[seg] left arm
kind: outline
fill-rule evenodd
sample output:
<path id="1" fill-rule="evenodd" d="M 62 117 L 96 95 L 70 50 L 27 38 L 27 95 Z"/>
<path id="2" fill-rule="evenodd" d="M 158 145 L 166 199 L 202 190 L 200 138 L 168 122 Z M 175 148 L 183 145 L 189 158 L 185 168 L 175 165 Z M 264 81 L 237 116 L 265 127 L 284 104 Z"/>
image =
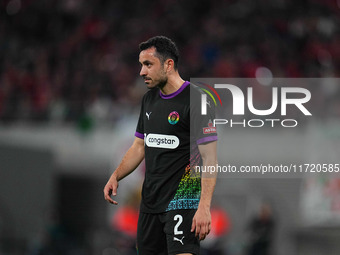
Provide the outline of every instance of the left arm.
<path id="1" fill-rule="evenodd" d="M 201 198 L 199 203 L 198 208 L 193 218 L 191 232 L 195 231 L 196 236 L 199 236 L 199 240 L 204 240 L 209 233 L 211 228 L 211 219 L 210 210 L 211 202 L 214 190 L 216 183 L 217 172 L 211 172 L 207 171 L 207 172 L 202 173 L 201 186 Z M 208 169 L 208 166 L 214 166 L 217 170 L 217 141 L 206 144 L 198 145 L 199 150 L 202 157 L 203 165 L 204 168 Z"/>

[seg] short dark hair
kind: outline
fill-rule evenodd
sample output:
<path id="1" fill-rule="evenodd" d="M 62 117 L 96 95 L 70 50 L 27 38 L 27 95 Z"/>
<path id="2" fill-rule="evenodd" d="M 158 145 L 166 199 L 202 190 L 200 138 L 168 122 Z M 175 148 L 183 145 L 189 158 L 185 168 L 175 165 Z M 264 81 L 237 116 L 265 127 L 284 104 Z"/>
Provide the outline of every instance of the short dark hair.
<path id="1" fill-rule="evenodd" d="M 178 67 L 179 53 L 178 49 L 176 45 L 172 40 L 167 37 L 163 36 L 155 36 L 144 42 L 140 43 L 139 47 L 140 51 L 142 51 L 150 48 L 155 47 L 157 56 L 160 60 L 163 64 L 164 63 L 166 59 L 172 59 L 174 62 L 174 68 L 176 71 Z"/>

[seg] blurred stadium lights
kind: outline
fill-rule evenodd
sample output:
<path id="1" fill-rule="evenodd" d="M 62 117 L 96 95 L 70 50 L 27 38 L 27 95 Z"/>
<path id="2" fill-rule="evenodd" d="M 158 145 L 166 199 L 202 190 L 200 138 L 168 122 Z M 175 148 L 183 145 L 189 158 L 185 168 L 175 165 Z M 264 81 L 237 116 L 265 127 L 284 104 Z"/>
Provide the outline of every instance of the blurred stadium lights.
<path id="1" fill-rule="evenodd" d="M 273 75 L 269 68 L 265 67 L 259 67 L 256 69 L 255 76 L 256 78 L 259 83 L 265 86 L 269 86 L 272 83 L 273 79 Z"/>
<path id="2" fill-rule="evenodd" d="M 13 0 L 9 1 L 6 7 L 6 11 L 8 15 L 14 15 L 18 13 L 20 11 L 21 7 L 21 0 Z"/>

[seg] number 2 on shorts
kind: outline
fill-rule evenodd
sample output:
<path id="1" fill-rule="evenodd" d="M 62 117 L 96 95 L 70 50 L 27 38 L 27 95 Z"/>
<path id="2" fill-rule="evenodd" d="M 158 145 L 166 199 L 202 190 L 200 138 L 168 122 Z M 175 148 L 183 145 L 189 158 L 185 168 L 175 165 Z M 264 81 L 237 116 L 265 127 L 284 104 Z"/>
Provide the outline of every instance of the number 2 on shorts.
<path id="1" fill-rule="evenodd" d="M 178 221 L 174 228 L 174 235 L 179 235 L 183 234 L 183 231 L 178 230 L 179 227 L 183 221 L 183 217 L 180 215 L 178 214 L 174 216 L 174 221 L 175 221 L 179 220 Z"/>

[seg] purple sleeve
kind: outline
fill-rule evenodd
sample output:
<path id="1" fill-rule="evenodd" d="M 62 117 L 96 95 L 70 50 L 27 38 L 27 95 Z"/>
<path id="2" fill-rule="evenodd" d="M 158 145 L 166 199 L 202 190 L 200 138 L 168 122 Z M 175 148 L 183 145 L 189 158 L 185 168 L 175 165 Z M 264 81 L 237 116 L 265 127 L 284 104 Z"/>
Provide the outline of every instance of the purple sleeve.
<path id="1" fill-rule="evenodd" d="M 216 136 L 207 136 L 209 137 L 204 137 L 202 138 L 197 140 L 196 143 L 199 144 L 205 143 L 208 142 L 217 141 L 218 139 L 218 137 Z"/>
<path id="2" fill-rule="evenodd" d="M 136 131 L 135 133 L 135 137 L 137 137 L 141 139 L 144 139 L 144 134 L 142 134 Z"/>

